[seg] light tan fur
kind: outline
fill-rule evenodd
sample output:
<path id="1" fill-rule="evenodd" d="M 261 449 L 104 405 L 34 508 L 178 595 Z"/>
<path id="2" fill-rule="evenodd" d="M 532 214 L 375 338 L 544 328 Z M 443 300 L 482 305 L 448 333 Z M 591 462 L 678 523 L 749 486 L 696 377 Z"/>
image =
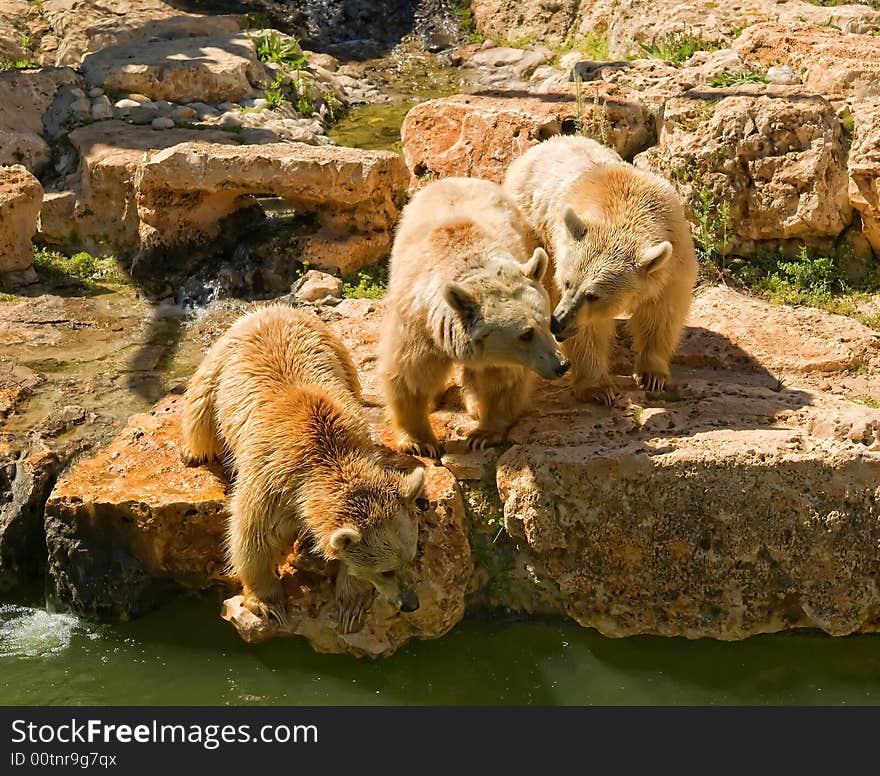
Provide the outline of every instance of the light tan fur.
<path id="1" fill-rule="evenodd" d="M 396 607 L 410 611 L 418 606 L 411 570 L 418 538 L 414 507 L 425 480 L 422 468 L 407 475 L 395 469 L 372 440 L 361 410 L 357 371 L 343 343 L 316 317 L 284 306 L 268 306 L 242 317 L 210 349 L 188 386 L 182 421 L 185 460 L 193 464 L 226 453 L 235 477 L 229 506 L 228 547 L 230 567 L 242 583 L 246 606 L 256 613 L 285 620 L 285 599 L 275 568 L 280 555 L 296 537 L 308 537 L 318 553 L 341 562 L 337 583 L 341 630 L 350 631 L 360 623 L 373 587 Z"/>
<path id="2" fill-rule="evenodd" d="M 558 137 L 530 149 L 510 166 L 504 184 L 550 253 L 553 263 L 553 328 L 572 362 L 573 392 L 578 399 L 612 403 L 617 392 L 610 371 L 610 351 L 615 334 L 614 318 L 627 312 L 636 350 L 634 376 L 646 390 L 662 390 L 670 375 L 669 365 L 690 307 L 697 266 L 692 238 L 679 196 L 666 180 L 625 163 L 614 151 L 583 137 Z"/>
<path id="3" fill-rule="evenodd" d="M 479 423 L 468 439 L 468 446 L 479 447 L 500 442 L 528 404 L 534 384 L 534 371 L 547 378 L 559 377 L 568 367 L 549 330 L 550 300 L 541 282 L 548 260 L 543 249 L 534 249 L 534 237 L 512 201 L 497 184 L 474 179 L 449 178 L 429 184 L 416 194 L 404 210 L 392 250 L 385 319 L 380 344 L 380 372 L 399 450 L 437 457 L 441 448 L 428 420 L 431 403 L 443 385 L 454 363 L 462 364 L 466 406 Z"/>

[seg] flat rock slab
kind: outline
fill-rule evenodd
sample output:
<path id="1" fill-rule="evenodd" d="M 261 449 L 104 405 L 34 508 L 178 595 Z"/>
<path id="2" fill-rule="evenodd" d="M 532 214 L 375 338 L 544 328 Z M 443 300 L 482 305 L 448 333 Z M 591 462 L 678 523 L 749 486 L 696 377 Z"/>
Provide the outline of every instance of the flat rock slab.
<path id="1" fill-rule="evenodd" d="M 408 176 L 402 160 L 396 153 L 331 146 L 314 147 L 296 142 L 222 147 L 190 142 L 150 156 L 140 168 L 136 183 L 141 245 L 144 254 L 157 253 L 167 257 L 170 248 L 183 255 L 192 246 L 209 243 L 217 237 L 223 219 L 252 202 L 252 197 L 269 195 L 282 198 L 301 214 L 317 214 L 321 223 L 319 230 L 304 239 L 303 252 L 311 265 L 339 270 L 345 275 L 377 261 L 390 250 L 393 229 L 403 202 Z"/>
<path id="2" fill-rule="evenodd" d="M 376 600 L 360 633 L 339 635 L 331 589 L 332 570 L 295 551 L 282 569 L 292 617 L 287 629 L 254 617 L 235 596 L 224 603 L 223 614 L 249 642 L 287 634 L 305 635 L 318 650 L 366 655 L 388 655 L 408 639 L 438 637 L 463 615 L 464 603 L 567 616 L 609 635 L 651 634 L 732 639 L 789 628 L 812 627 L 835 635 L 879 630 L 880 604 L 875 575 L 880 564 L 880 411 L 813 387 L 816 381 L 842 382 L 850 363 L 864 364 L 864 387 L 880 397 L 876 335 L 844 318 L 765 303 L 719 287 L 699 291 L 669 390 L 653 395 L 637 389 L 629 375 L 632 359 L 622 338 L 616 360 L 620 396 L 611 408 L 574 402 L 566 380 L 541 385 L 538 404 L 511 430 L 509 449 L 486 454 L 467 453 L 462 442 L 474 423 L 459 409 L 454 390 L 448 391 L 431 421 L 447 447 L 443 465 L 430 464 L 428 490 L 432 505 L 421 524 L 419 566 L 425 604 L 415 615 L 395 616 Z M 174 427 L 178 399 L 174 396 L 154 412 L 167 425 L 156 443 L 143 419 L 135 418 L 110 449 L 121 453 L 115 464 L 106 453 L 79 465 L 64 482 L 63 498 L 50 498 L 51 531 L 71 542 L 84 533 L 82 514 L 97 513 L 117 466 L 146 475 L 151 503 L 134 510 L 128 503 L 146 503 L 138 493 L 112 498 L 101 527 L 141 574 L 131 576 L 146 591 L 169 576 L 153 576 L 155 545 L 166 546 L 163 510 L 186 510 L 189 497 L 177 486 L 161 492 L 179 474 Z M 346 300 L 319 312 L 349 347 L 371 400 L 378 392 L 374 354 L 384 307 L 382 301 Z M 204 558 L 185 551 L 177 553 L 172 578 L 194 572 L 208 585 Z M 54 578 L 76 577 L 81 558 L 55 553 Z M 387 442 L 390 434 L 379 406 L 368 410 L 376 438 Z M 193 332 L 205 345 L 226 328 L 226 317 Z M 131 511 L 154 516 L 141 527 L 121 529 Z M 793 343 L 808 343 L 805 359 L 792 358 Z M 146 452 L 158 449 L 168 462 L 159 468 Z M 59 586 L 66 600 L 76 600 L 77 586 Z M 788 383 L 777 382 L 775 368 L 785 365 Z M 821 348 L 808 344 L 822 340 L 831 356 L 820 360 Z M 139 428 L 146 429 L 141 442 L 125 442 Z M 171 531 L 181 531 L 179 522 L 167 520 Z"/>
<path id="3" fill-rule="evenodd" d="M 197 101 L 216 103 L 226 101 L 235 102 L 255 95 L 254 87 L 267 77 L 256 55 L 253 44 L 248 36 L 239 34 L 181 38 L 165 41 L 131 42 L 101 49 L 85 57 L 82 64 L 83 73 L 89 86 L 99 86 L 111 91 L 143 94 L 152 99 L 183 103 Z"/>
<path id="4" fill-rule="evenodd" d="M 72 192 L 73 211 L 68 202 L 60 202 L 56 193 L 41 222 L 41 236 L 50 242 L 67 240 L 71 230 L 75 230 L 78 240 L 88 248 L 107 245 L 124 254 L 137 250 L 139 224 L 134 185 L 135 174 L 148 152 L 162 150 L 179 144 L 196 140 L 209 144 L 234 144 L 238 140 L 233 134 L 219 130 L 200 130 L 179 128 L 157 131 L 148 126 L 138 126 L 115 120 L 98 122 L 78 128 L 69 134 L 69 140 L 80 156 L 80 180 L 76 190 Z"/>

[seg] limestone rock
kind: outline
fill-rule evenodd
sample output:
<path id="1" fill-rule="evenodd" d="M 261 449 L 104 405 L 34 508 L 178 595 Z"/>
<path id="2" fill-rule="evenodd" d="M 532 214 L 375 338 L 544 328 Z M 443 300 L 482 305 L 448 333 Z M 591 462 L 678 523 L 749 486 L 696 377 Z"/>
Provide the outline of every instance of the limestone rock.
<path id="1" fill-rule="evenodd" d="M 343 284 L 340 278 L 315 270 L 309 270 L 294 285 L 292 289 L 296 301 L 312 302 L 334 297 L 338 298 L 342 295 Z"/>
<path id="2" fill-rule="evenodd" d="M 173 102 L 239 100 L 254 95 L 254 86 L 265 79 L 265 73 L 257 57 L 251 40 L 245 35 L 219 35 L 208 37 L 178 38 L 167 41 L 132 42 L 100 49 L 84 58 L 82 67 L 87 84 L 101 86 L 106 90 L 142 93 L 155 100 L 168 100 Z"/>
<path id="3" fill-rule="evenodd" d="M 84 55 L 108 48 L 151 39 L 166 40 L 220 34 L 235 34 L 240 28 L 238 20 L 230 16 L 201 15 L 185 13 L 164 0 L 116 0 L 111 4 L 91 2 L 85 3 L 80 0 L 43 0 L 42 12 L 60 41 L 56 53 L 56 65 L 79 65 Z"/>
<path id="4" fill-rule="evenodd" d="M 73 215 L 75 220 L 65 226 L 57 220 L 44 221 L 45 235 L 50 241 L 64 244 L 71 230 L 75 230 L 81 244 L 89 250 L 106 250 L 102 244 L 122 253 L 130 253 L 137 249 L 139 222 L 135 200 L 134 179 L 135 172 L 148 151 L 162 149 L 195 139 L 220 144 L 234 142 L 230 134 L 217 130 L 169 129 L 158 133 L 149 126 L 141 127 L 114 120 L 81 127 L 70 133 L 69 140 L 79 154 L 81 182 Z"/>
<path id="5" fill-rule="evenodd" d="M 848 159 L 849 183 L 849 196 L 852 206 L 860 212 L 863 230 L 876 256 L 880 259 L 880 96 L 855 102 L 852 110 L 854 127 L 851 150 Z"/>
<path id="6" fill-rule="evenodd" d="M 36 231 L 36 227 L 43 195 L 43 190 L 38 180 L 21 165 L 0 167 L 0 272 L 13 272 L 27 269 L 33 262 L 33 250 L 31 239 Z"/>
<path id="7" fill-rule="evenodd" d="M 414 182 L 423 177 L 472 176 L 500 182 L 509 163 L 540 141 L 559 134 L 572 134 L 580 130 L 613 147 L 627 159 L 650 145 L 653 135 L 653 124 L 646 108 L 630 90 L 598 82 L 584 86 L 582 114 L 579 118 L 574 86 L 567 85 L 558 91 L 532 96 L 510 96 L 503 94 L 456 95 L 420 103 L 409 111 L 403 123 L 401 134 L 406 162 L 413 175 Z"/>
<path id="8" fill-rule="evenodd" d="M 668 177 L 693 207 L 702 189 L 708 189 L 717 206 L 725 200 L 731 204 L 729 252 L 749 254 L 760 244 L 795 239 L 811 243 L 838 236 L 851 221 L 851 207 L 847 193 L 846 150 L 842 127 L 833 106 L 821 96 L 804 95 L 798 87 L 749 85 L 724 89 L 703 89 L 667 100 L 659 121 L 659 144 L 641 155 L 635 163 Z"/>
<path id="9" fill-rule="evenodd" d="M 68 68 L 45 68 L 40 70 L 0 72 L 0 165 L 22 164 L 37 176 L 51 163 L 51 154 L 49 146 L 45 139 L 44 116 L 50 109 L 60 89 L 65 86 L 70 87 L 81 82 L 75 72 Z"/>
<path id="10" fill-rule="evenodd" d="M 149 414 L 135 415 L 116 440 L 96 457 L 83 460 L 59 480 L 46 505 L 46 527 L 50 573 L 57 595 L 78 611 L 99 618 L 125 619 L 147 611 L 165 596 L 182 587 L 199 590 L 224 578 L 223 541 L 226 485 L 219 467 L 188 468 L 179 457 L 179 396 L 172 396 L 155 407 Z"/>
<path id="11" fill-rule="evenodd" d="M 825 26 L 763 24 L 748 28 L 733 45 L 748 66 L 759 69 L 781 64 L 790 66 L 800 76 L 807 91 L 834 97 L 859 97 L 880 95 L 880 48 L 874 35 L 853 35 Z"/>
<path id="12" fill-rule="evenodd" d="M 805 22 L 816 25 L 831 23 L 848 33 L 869 33 L 880 27 L 880 11 L 867 5 L 824 6 L 802 1 L 752 0 L 747 3 L 682 3 L 677 0 L 629 0 L 625 3 L 615 0 L 571 0 L 567 2 L 547 2 L 543 0 L 474 0 L 472 7 L 477 28 L 489 37 L 510 40 L 527 38 L 556 43 L 579 40 L 589 35 L 599 35 L 607 41 L 611 57 L 621 57 L 641 53 L 639 43 L 649 44 L 676 34 L 686 33 L 713 44 L 728 43 L 736 38 L 743 29 L 762 22 L 777 21 L 790 25 L 801 25 Z"/>
<path id="13" fill-rule="evenodd" d="M 406 169 L 396 153 L 329 146 L 316 147 L 293 143 L 241 146 L 213 146 L 203 143 L 188 143 L 152 155 L 141 165 L 136 183 L 142 252 L 146 262 L 151 253 L 161 252 L 167 257 L 169 247 L 182 254 L 189 246 L 207 243 L 217 236 L 222 219 L 249 203 L 251 195 L 271 195 L 283 198 L 298 211 L 320 215 L 320 229 L 304 239 L 304 253 L 312 265 L 341 270 L 344 275 L 376 261 L 390 249 L 391 231 L 398 215 L 407 179 Z"/>

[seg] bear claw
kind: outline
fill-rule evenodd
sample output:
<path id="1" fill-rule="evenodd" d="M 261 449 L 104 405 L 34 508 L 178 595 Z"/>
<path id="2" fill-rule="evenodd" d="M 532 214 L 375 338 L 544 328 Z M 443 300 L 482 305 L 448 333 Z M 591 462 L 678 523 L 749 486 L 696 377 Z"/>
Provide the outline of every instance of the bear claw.
<path id="1" fill-rule="evenodd" d="M 466 441 L 466 446 L 468 450 L 475 451 L 482 451 L 490 447 L 500 444 L 504 439 L 504 435 L 497 432 L 488 431 L 477 429 L 468 435 Z"/>
<path id="2" fill-rule="evenodd" d="M 665 376 L 656 374 L 646 373 L 642 373 L 638 379 L 639 384 L 645 391 L 652 392 L 660 392 L 664 389 L 666 380 Z"/>
<path id="3" fill-rule="evenodd" d="M 609 406 L 613 404 L 617 396 L 617 393 L 614 387 L 609 385 L 601 385 L 582 388 L 574 388 L 573 393 L 576 399 L 584 402 L 591 401 L 602 405 Z"/>

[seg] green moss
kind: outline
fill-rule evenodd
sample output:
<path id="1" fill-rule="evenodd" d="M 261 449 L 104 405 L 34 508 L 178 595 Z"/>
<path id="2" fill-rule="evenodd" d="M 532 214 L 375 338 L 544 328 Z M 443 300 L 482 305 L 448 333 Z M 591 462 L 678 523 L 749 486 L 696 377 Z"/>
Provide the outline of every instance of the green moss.
<path id="1" fill-rule="evenodd" d="M 86 252 L 79 252 L 69 257 L 59 252 L 43 247 L 35 248 L 33 267 L 42 281 L 51 286 L 67 286 L 75 284 L 93 288 L 101 284 L 120 285 L 130 282 L 127 276 L 121 269 L 113 256 L 95 257 Z"/>
<path id="2" fill-rule="evenodd" d="M 867 406 L 871 408 L 880 409 L 880 402 L 872 397 L 867 395 L 853 397 L 852 401 Z"/>
<path id="3" fill-rule="evenodd" d="M 452 12 L 456 19 L 460 30 L 466 36 L 468 41 L 472 43 L 481 43 L 485 41 L 485 35 L 477 29 L 470 2 L 467 0 L 464 2 L 453 2 L 450 7 Z"/>
<path id="4" fill-rule="evenodd" d="M 384 261 L 359 272 L 354 276 L 343 278 L 343 293 L 350 298 L 379 299 L 384 295 L 388 280 L 388 261 Z"/>

